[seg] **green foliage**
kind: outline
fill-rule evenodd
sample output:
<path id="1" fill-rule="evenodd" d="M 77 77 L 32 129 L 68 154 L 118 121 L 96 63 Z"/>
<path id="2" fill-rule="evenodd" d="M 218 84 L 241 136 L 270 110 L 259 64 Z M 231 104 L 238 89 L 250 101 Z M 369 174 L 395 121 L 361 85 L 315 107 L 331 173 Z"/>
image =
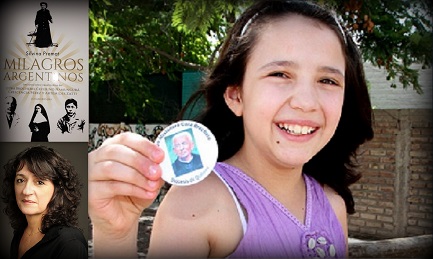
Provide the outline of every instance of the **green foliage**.
<path id="1" fill-rule="evenodd" d="M 370 62 L 374 65 L 380 68 L 385 68 L 387 72 L 387 78 L 390 82 L 390 87 L 396 88 L 395 79 L 405 88 L 410 86 L 417 92 L 421 94 L 423 92 L 421 86 L 418 81 L 418 69 L 420 64 L 423 68 L 427 68 L 431 67 L 432 57 L 432 48 L 433 44 L 432 39 L 432 7 L 430 2 L 422 0 L 412 1 L 408 0 L 390 1 L 372 0 L 368 1 L 346 0 L 341 0 L 336 3 L 337 11 L 340 15 L 346 27 L 352 34 L 358 43 L 362 52 L 364 60 Z"/>
<path id="2" fill-rule="evenodd" d="M 106 87 L 114 94 L 124 102 L 126 109 L 125 115 L 142 123 L 146 121 L 149 114 L 161 120 L 165 120 L 159 112 L 163 103 L 153 97 L 151 91 L 155 86 L 145 79 L 150 75 L 157 74 L 165 74 L 173 80 L 181 80 L 176 76 L 182 71 L 188 69 L 197 70 L 204 69 L 208 64 L 212 51 L 212 43 L 208 40 L 207 35 L 200 33 L 182 33 L 171 25 L 174 1 L 162 1 L 158 0 L 148 1 L 131 0 L 127 1 L 111 0 L 93 0 L 90 5 L 89 15 L 90 23 L 89 47 L 90 63 L 90 89 L 95 92 L 99 89 Z"/>
<path id="3" fill-rule="evenodd" d="M 92 92 L 106 86 L 126 104 L 126 116 L 141 122 L 146 122 L 146 114 L 151 114 L 164 120 L 159 113 L 162 103 L 152 96 L 151 90 L 154 86 L 145 77 L 154 74 L 165 74 L 173 80 L 181 80 L 176 75 L 188 70 L 203 70 L 214 62 L 218 49 L 228 30 L 244 8 L 255 0 L 121 0 L 91 0 L 89 14 L 90 24 L 90 80 Z M 420 64 L 425 68 L 431 67 L 432 57 L 432 10 L 430 2 L 426 0 L 411 1 L 407 0 L 388 1 L 374 0 L 365 1 L 357 0 L 315 0 L 320 3 L 330 5 L 335 9 L 343 23 L 359 44 L 364 59 L 379 67 L 384 67 L 388 73 L 387 78 L 390 82 L 390 87 L 396 87 L 395 80 L 401 83 L 404 88 L 411 86 L 419 93 L 423 93 L 418 81 L 418 71 L 413 66 Z"/>
<path id="4" fill-rule="evenodd" d="M 204 0 L 200 1 L 178 0 L 175 3 L 172 19 L 172 25 L 178 29 L 176 30 L 186 33 L 199 32 L 205 34 L 209 33 L 209 31 L 218 31 L 222 28 L 226 28 L 234 22 L 236 17 L 240 14 L 241 8 L 247 6 L 252 3 L 252 1 L 242 0 L 244 1 L 236 0 L 229 1 L 225 0 Z"/>

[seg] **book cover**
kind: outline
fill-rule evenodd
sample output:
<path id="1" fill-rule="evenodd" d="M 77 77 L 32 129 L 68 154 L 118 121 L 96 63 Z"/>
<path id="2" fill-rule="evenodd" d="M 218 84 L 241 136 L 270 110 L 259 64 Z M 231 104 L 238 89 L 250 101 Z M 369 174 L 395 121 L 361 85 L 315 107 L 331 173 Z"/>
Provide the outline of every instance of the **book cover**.
<path id="1" fill-rule="evenodd" d="M 0 141 L 17 142 L 87 142 L 89 128 L 88 117 L 89 99 L 88 32 L 88 1 L 59 0 L 53 1 L 42 1 L 20 0 L 3 3 L 1 11 L 2 22 L 0 26 L 2 34 L 0 53 L 0 93 L 3 106 L 0 116 Z"/>

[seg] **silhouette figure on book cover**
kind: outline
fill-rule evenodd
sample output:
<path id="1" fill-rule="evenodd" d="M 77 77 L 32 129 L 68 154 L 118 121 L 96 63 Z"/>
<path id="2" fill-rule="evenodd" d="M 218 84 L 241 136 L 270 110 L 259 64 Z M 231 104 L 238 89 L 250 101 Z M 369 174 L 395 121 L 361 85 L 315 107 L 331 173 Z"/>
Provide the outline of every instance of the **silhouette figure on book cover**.
<path id="1" fill-rule="evenodd" d="M 18 125 L 19 121 L 20 118 L 16 112 L 17 102 L 15 97 L 11 96 L 7 96 L 6 95 L 4 105 L 5 103 L 5 112 L 8 129 L 12 129 L 14 128 Z"/>
<path id="2" fill-rule="evenodd" d="M 31 133 L 32 131 L 31 142 L 48 142 L 48 135 L 50 132 L 50 126 L 48 116 L 46 111 L 43 105 L 41 104 L 36 104 L 34 108 L 34 111 L 30 122 L 28 126 L 29 126 Z"/>
<path id="3" fill-rule="evenodd" d="M 34 43 L 36 47 L 42 48 L 46 48 L 52 46 L 53 46 L 52 37 L 51 39 L 50 23 L 53 23 L 52 17 L 49 10 L 47 8 L 48 4 L 45 2 L 41 2 L 40 5 L 41 9 L 37 11 L 36 17 L 35 20 L 35 34 L 36 38 Z"/>

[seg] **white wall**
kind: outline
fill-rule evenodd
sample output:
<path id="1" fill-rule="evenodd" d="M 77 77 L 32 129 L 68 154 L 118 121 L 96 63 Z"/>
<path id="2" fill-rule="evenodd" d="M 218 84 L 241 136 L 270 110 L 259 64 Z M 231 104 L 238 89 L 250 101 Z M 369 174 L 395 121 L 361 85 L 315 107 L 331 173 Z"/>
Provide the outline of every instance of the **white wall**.
<path id="1" fill-rule="evenodd" d="M 387 81 L 386 78 L 387 73 L 386 73 L 385 69 L 379 69 L 366 62 L 364 65 L 366 78 L 370 86 L 370 95 L 374 109 L 432 109 L 432 69 L 419 70 L 419 81 L 424 92 L 421 96 L 411 87 L 403 89 L 402 85 L 396 78 L 392 81 Z M 391 88 L 390 86 L 393 82 L 397 84 L 397 88 Z"/>

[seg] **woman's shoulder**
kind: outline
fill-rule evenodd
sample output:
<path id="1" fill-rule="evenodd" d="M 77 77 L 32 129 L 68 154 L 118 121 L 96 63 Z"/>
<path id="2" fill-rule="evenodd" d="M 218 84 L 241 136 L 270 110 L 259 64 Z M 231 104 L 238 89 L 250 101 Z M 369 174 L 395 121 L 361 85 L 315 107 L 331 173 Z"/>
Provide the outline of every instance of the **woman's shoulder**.
<path id="1" fill-rule="evenodd" d="M 61 239 L 65 241 L 68 241 L 77 240 L 83 243 L 87 243 L 86 241 L 83 233 L 82 230 L 76 227 L 70 226 L 54 226 L 52 230 Z"/>
<path id="2" fill-rule="evenodd" d="M 75 235 L 83 235 L 82 230 L 77 227 L 73 226 L 69 226 L 63 225 L 65 226 L 60 226 L 58 227 L 59 233 Z"/>
<path id="3" fill-rule="evenodd" d="M 48 232 L 44 238 L 46 241 L 46 246 L 49 246 L 51 250 L 55 250 L 55 258 L 63 258 L 67 259 L 72 258 L 88 258 L 88 244 L 81 230 L 76 227 L 68 226 L 55 226 L 50 228 Z"/>

